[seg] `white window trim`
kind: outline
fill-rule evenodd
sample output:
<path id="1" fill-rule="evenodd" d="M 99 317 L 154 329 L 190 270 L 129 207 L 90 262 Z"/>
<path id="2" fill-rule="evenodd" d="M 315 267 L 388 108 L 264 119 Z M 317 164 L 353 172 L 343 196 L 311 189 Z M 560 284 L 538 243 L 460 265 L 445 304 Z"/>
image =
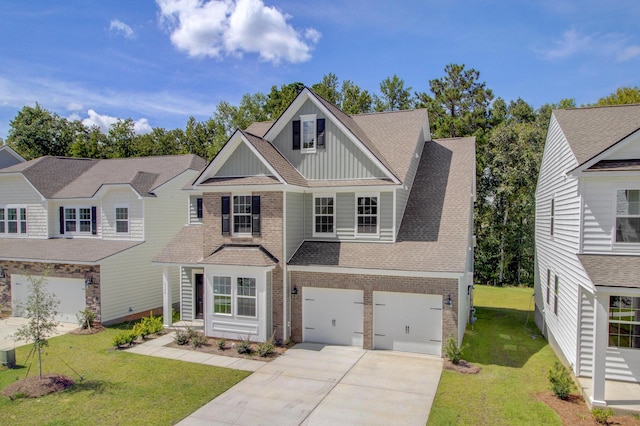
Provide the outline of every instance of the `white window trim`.
<path id="1" fill-rule="evenodd" d="M 259 319 L 260 307 L 259 291 L 260 283 L 260 279 L 255 275 L 239 272 L 228 274 L 221 273 L 219 274 L 215 273 L 211 275 L 211 307 L 210 311 L 214 316 L 243 319 L 255 320 Z M 231 294 L 219 294 L 222 296 L 230 296 L 231 300 L 231 313 L 218 313 L 214 312 L 215 306 L 215 300 L 216 294 L 214 291 L 214 277 L 230 278 L 230 282 Z M 238 312 L 238 298 L 253 299 L 255 307 L 255 316 L 240 315 Z M 249 296 L 239 295 L 238 288 L 238 279 L 250 279 L 254 280 L 255 290 L 255 296 Z"/>
<path id="2" fill-rule="evenodd" d="M 317 149 L 317 114 L 306 114 L 304 115 L 300 115 L 300 153 L 315 153 Z M 313 122 L 313 129 L 312 133 L 314 142 L 312 148 L 304 148 L 304 134 L 305 136 L 304 127 L 304 122 Z"/>
<path id="3" fill-rule="evenodd" d="M 230 203 L 230 216 L 231 214 L 230 227 L 231 225 L 230 234 L 231 236 L 240 237 L 252 237 L 253 235 L 252 220 L 253 218 L 252 214 L 254 213 L 252 211 L 249 213 L 250 221 L 249 219 L 250 232 L 235 232 L 235 222 L 234 201 L 235 197 L 249 197 L 249 203 L 251 210 L 252 210 L 252 193 L 235 193 L 231 194 Z"/>
<path id="4" fill-rule="evenodd" d="M 354 234 L 359 238 L 379 238 L 380 232 L 380 213 L 381 209 L 380 196 L 380 192 L 374 193 L 356 193 L 354 203 L 355 210 L 354 227 Z M 368 197 L 373 198 L 374 196 L 377 200 L 376 225 L 376 233 L 358 233 L 358 198 L 362 197 Z"/>
<path id="5" fill-rule="evenodd" d="M 636 242 L 619 242 L 616 240 L 617 234 L 617 195 L 618 191 L 623 190 L 640 190 L 640 188 L 636 185 L 615 185 L 613 189 L 612 216 L 611 236 L 611 240 L 612 248 L 636 248 L 640 247 L 640 243 Z"/>
<path id="6" fill-rule="evenodd" d="M 130 212 L 131 212 L 130 208 L 128 204 L 118 204 L 114 206 L 114 226 L 115 226 L 114 230 L 116 235 L 125 236 L 131 234 L 131 220 L 130 222 L 131 217 Z M 122 219 L 117 219 L 117 209 L 126 207 L 127 211 L 127 220 L 126 218 L 127 226 L 127 232 L 118 232 L 118 226 L 117 228 L 118 222 L 125 221 Z"/>
<path id="7" fill-rule="evenodd" d="M 80 218 L 79 209 L 88 209 L 91 216 L 93 206 L 87 205 L 80 205 L 78 206 L 63 206 L 64 212 L 64 227 L 65 235 L 91 236 L 92 234 L 91 226 L 93 217 L 90 217 L 89 221 L 90 223 L 89 227 L 89 231 L 80 231 Z M 75 222 L 76 224 L 76 231 L 67 231 L 67 222 L 72 220 L 67 220 L 66 215 L 67 210 L 71 210 L 75 210 L 76 214 Z"/>
<path id="8" fill-rule="evenodd" d="M 640 321 L 612 320 L 610 314 L 611 310 L 610 301 L 610 297 L 629 297 L 636 298 L 640 297 L 640 296 L 627 294 L 615 293 L 617 294 L 609 294 L 609 304 L 607 307 L 607 315 L 608 313 L 607 322 L 609 330 L 607 334 L 607 348 L 614 348 L 621 351 L 629 351 L 629 353 L 637 353 L 640 347 L 632 347 L 622 346 L 610 345 L 610 324 L 622 324 L 635 325 L 640 323 Z"/>
<path id="9" fill-rule="evenodd" d="M 17 204 L 9 204 L 7 205 L 0 206 L 0 208 L 4 209 L 4 220 L 3 220 L 5 229 L 3 233 L 0 234 L 7 237 L 18 237 L 27 236 L 29 232 L 29 226 L 28 209 L 27 205 Z M 17 217 L 15 222 L 17 223 L 17 233 L 9 233 L 8 209 L 13 209 L 16 208 L 16 213 Z M 25 210 L 25 221 L 20 220 L 20 212 L 21 208 Z M 25 222 L 26 232 L 21 232 L 21 222 Z"/>
<path id="10" fill-rule="evenodd" d="M 556 215 L 555 194 L 553 194 L 551 198 L 550 205 L 550 219 L 549 226 L 550 224 L 549 233 L 550 237 L 553 238 L 556 231 L 556 225 L 555 221 Z"/>
<path id="11" fill-rule="evenodd" d="M 235 286 L 233 280 L 234 277 L 230 275 L 217 274 L 213 274 L 211 278 L 211 292 L 212 296 L 211 303 L 211 313 L 215 316 L 229 317 L 233 317 L 235 308 L 234 297 L 234 288 Z M 231 293 L 219 294 L 221 296 L 230 297 L 231 303 L 231 313 L 219 313 L 215 312 L 215 300 L 216 294 L 214 288 L 215 287 L 214 280 L 215 277 L 225 278 L 229 278 L 230 282 L 230 287 Z M 194 299 L 195 297 L 195 290 L 194 292 Z M 194 313 L 195 311 L 195 304 L 194 306 Z"/>
<path id="12" fill-rule="evenodd" d="M 314 193 L 312 199 L 312 223 L 313 221 L 312 236 L 315 237 L 336 237 L 336 216 L 337 198 L 335 193 Z M 333 232 L 316 232 L 316 219 L 315 204 L 318 198 L 333 198 Z"/>
<path id="13" fill-rule="evenodd" d="M 232 310 L 235 316 L 241 318 L 258 319 L 258 281 L 255 277 L 247 276 L 240 274 L 235 277 L 235 285 L 232 285 L 232 293 L 235 293 L 235 297 L 232 299 L 232 303 L 235 302 Z M 240 295 L 238 291 L 238 279 L 253 279 L 254 288 L 255 296 L 250 296 Z M 251 316 L 247 315 L 240 315 L 238 312 L 239 302 L 237 301 L 241 298 L 246 299 L 252 299 L 254 303 L 255 309 L 255 315 Z"/>

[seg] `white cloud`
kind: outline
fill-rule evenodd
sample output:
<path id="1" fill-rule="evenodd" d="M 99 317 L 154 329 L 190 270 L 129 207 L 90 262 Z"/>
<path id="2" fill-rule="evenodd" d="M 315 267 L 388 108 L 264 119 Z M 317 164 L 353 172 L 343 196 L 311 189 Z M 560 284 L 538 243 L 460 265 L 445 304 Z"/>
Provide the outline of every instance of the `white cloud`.
<path id="1" fill-rule="evenodd" d="M 118 19 L 113 19 L 110 23 L 109 30 L 114 32 L 117 34 L 122 34 L 126 38 L 131 39 L 135 39 L 136 35 L 132 28 L 128 25 Z"/>
<path id="2" fill-rule="evenodd" d="M 95 110 L 89 109 L 87 113 L 89 117 L 82 119 L 82 124 L 87 127 L 98 126 L 102 132 L 106 134 L 111 126 L 120 120 L 119 118 L 107 115 L 98 114 Z M 134 130 L 136 134 L 145 134 L 151 132 L 152 128 L 149 124 L 148 119 L 142 118 L 134 121 Z"/>
<path id="3" fill-rule="evenodd" d="M 624 62 L 634 58 L 640 56 L 640 45 L 630 45 L 627 37 L 621 34 L 614 33 L 600 34 L 601 33 L 587 34 L 581 33 L 573 29 L 564 32 L 558 40 L 554 41 L 551 47 L 547 48 L 537 49 L 537 51 L 544 59 L 551 60 L 563 59 L 579 55 L 584 55 L 602 57 L 620 62 Z"/>
<path id="4" fill-rule="evenodd" d="M 79 111 L 83 109 L 83 105 L 79 103 L 75 102 L 70 102 L 66 107 L 67 110 L 70 111 L 74 112 L 75 111 Z"/>
<path id="5" fill-rule="evenodd" d="M 292 17 L 271 6 L 265 6 L 262 0 L 156 0 L 159 7 L 161 20 L 170 32 L 170 38 L 175 47 L 195 57 L 204 56 L 219 58 L 225 55 L 235 55 L 240 56 L 244 53 L 257 53 L 261 59 L 277 64 L 282 61 L 294 63 L 308 61 L 311 57 L 311 50 L 320 38 L 320 33 L 312 28 L 301 30 L 296 29 L 287 22 Z"/>

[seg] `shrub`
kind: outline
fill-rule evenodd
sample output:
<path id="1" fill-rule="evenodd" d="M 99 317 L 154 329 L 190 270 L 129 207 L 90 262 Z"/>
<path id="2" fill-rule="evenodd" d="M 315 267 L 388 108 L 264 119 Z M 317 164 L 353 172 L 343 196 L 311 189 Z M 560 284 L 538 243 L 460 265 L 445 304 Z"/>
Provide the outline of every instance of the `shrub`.
<path id="1" fill-rule="evenodd" d="M 84 309 L 83 311 L 79 311 L 76 315 L 79 324 L 82 329 L 91 329 L 94 319 L 95 321 L 96 314 L 88 309 Z"/>
<path id="2" fill-rule="evenodd" d="M 195 348 L 199 348 L 207 344 L 207 339 L 204 335 L 204 334 L 200 332 L 196 332 L 196 333 L 190 340 L 191 345 Z"/>
<path id="3" fill-rule="evenodd" d="M 603 408 L 595 408 L 591 410 L 591 413 L 596 422 L 600 424 L 608 424 L 609 420 L 609 419 L 613 414 L 613 410 L 610 408 L 605 409 Z"/>
<path id="4" fill-rule="evenodd" d="M 248 336 L 246 339 L 240 338 L 240 342 L 238 343 L 236 347 L 238 355 L 239 354 L 251 354 L 252 350 L 250 342 Z"/>
<path id="5" fill-rule="evenodd" d="M 271 338 L 267 340 L 258 344 L 257 347 L 257 351 L 261 358 L 262 357 L 266 357 L 271 355 L 276 352 L 275 351 L 276 347 L 273 338 Z"/>
<path id="6" fill-rule="evenodd" d="M 571 377 L 568 371 L 560 362 L 556 361 L 553 366 L 548 370 L 548 378 L 550 382 L 550 386 L 556 397 L 565 401 L 575 386 Z"/>
<path id="7" fill-rule="evenodd" d="M 150 333 L 147 327 L 146 326 L 143 322 L 139 322 L 134 325 L 133 329 L 138 335 L 142 337 L 143 341 Z"/>
<path id="8" fill-rule="evenodd" d="M 174 338 L 174 342 L 179 345 L 185 345 L 189 343 L 189 335 L 186 330 L 177 330 L 175 335 Z"/>
<path id="9" fill-rule="evenodd" d="M 217 346 L 219 350 L 224 350 L 226 347 L 226 340 L 223 338 L 222 338 L 217 341 Z"/>
<path id="10" fill-rule="evenodd" d="M 134 330 L 121 330 L 114 336 L 112 342 L 114 346 L 120 348 L 124 346 L 129 346 L 137 339 L 138 335 Z"/>
<path id="11" fill-rule="evenodd" d="M 445 355 L 453 364 L 458 365 L 462 357 L 462 353 L 459 347 L 458 347 L 456 339 L 452 336 L 446 340 L 445 349 Z"/>
<path id="12" fill-rule="evenodd" d="M 142 319 L 141 323 L 145 325 L 148 334 L 157 334 L 163 331 L 164 327 L 162 317 L 155 317 L 151 314 L 150 316 Z"/>

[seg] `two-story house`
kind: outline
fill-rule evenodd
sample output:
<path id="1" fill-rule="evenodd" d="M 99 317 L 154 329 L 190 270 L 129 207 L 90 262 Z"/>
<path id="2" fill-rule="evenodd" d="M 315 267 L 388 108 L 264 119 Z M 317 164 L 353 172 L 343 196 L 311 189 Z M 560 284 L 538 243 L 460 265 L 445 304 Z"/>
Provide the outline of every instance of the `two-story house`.
<path id="1" fill-rule="evenodd" d="M 560 110 L 554 111 L 551 118 L 536 191 L 536 223 L 535 227 L 536 257 L 535 284 L 536 322 L 558 355 L 570 366 L 577 377 L 591 380 L 589 395 L 591 405 L 606 405 L 605 380 L 640 382 L 640 104 Z"/>
<path id="2" fill-rule="evenodd" d="M 206 163 L 202 158 L 193 155 L 100 160 L 56 157 L 42 157 L 0 170 L 0 305 L 17 316 L 24 314 L 19 307 L 28 294 L 29 277 L 46 276 L 49 289 L 59 300 L 57 320 L 76 323 L 76 313 L 87 308 L 96 313 L 98 322 L 111 323 L 162 307 L 161 271 L 151 265 L 152 257 L 187 223 L 188 213 L 184 207 L 187 196 L 182 189 L 204 170 Z"/>
<path id="3" fill-rule="evenodd" d="M 275 122 L 255 123 L 245 130 L 237 130 L 199 177 L 189 186 L 191 220 L 154 260 L 164 270 L 165 311 L 173 304 L 173 288 L 179 287 L 182 320 L 202 320 L 207 336 L 263 341 L 273 336 L 278 340 L 305 341 L 441 354 L 443 340 L 451 336 L 461 343 L 471 302 L 473 266 L 472 232 L 475 185 L 475 140 L 471 138 L 431 140 L 426 109 L 349 116 L 306 87 Z M 179 282 L 173 279 L 179 269 Z"/>
<path id="4" fill-rule="evenodd" d="M 24 158 L 8 145 L 2 145 L 0 148 L 0 169 L 15 165 L 26 161 Z"/>

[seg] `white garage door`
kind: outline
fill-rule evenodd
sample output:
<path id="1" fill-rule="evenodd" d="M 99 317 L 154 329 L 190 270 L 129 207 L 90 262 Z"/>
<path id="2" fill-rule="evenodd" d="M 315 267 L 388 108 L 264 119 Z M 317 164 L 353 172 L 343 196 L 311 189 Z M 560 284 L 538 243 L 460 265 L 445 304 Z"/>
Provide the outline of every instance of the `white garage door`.
<path id="1" fill-rule="evenodd" d="M 374 348 L 439 355 L 441 354 L 442 340 L 442 296 L 421 294 L 388 292 L 373 292 L 374 306 Z"/>
<path id="2" fill-rule="evenodd" d="M 76 314 L 80 311 L 84 310 L 86 306 L 85 284 L 83 279 L 76 279 L 53 277 L 47 277 L 47 291 L 53 294 L 60 302 L 57 308 L 58 313 L 55 319 L 62 322 L 76 323 L 77 319 Z M 24 316 L 25 312 L 20 309 L 20 305 L 24 303 L 27 297 L 29 291 L 30 283 L 27 276 L 13 274 L 11 277 L 12 304 L 13 316 Z"/>
<path id="3" fill-rule="evenodd" d="M 302 292 L 303 300 L 303 341 L 343 345 L 363 346 L 363 290 L 351 290 L 315 288 L 303 288 Z"/>

